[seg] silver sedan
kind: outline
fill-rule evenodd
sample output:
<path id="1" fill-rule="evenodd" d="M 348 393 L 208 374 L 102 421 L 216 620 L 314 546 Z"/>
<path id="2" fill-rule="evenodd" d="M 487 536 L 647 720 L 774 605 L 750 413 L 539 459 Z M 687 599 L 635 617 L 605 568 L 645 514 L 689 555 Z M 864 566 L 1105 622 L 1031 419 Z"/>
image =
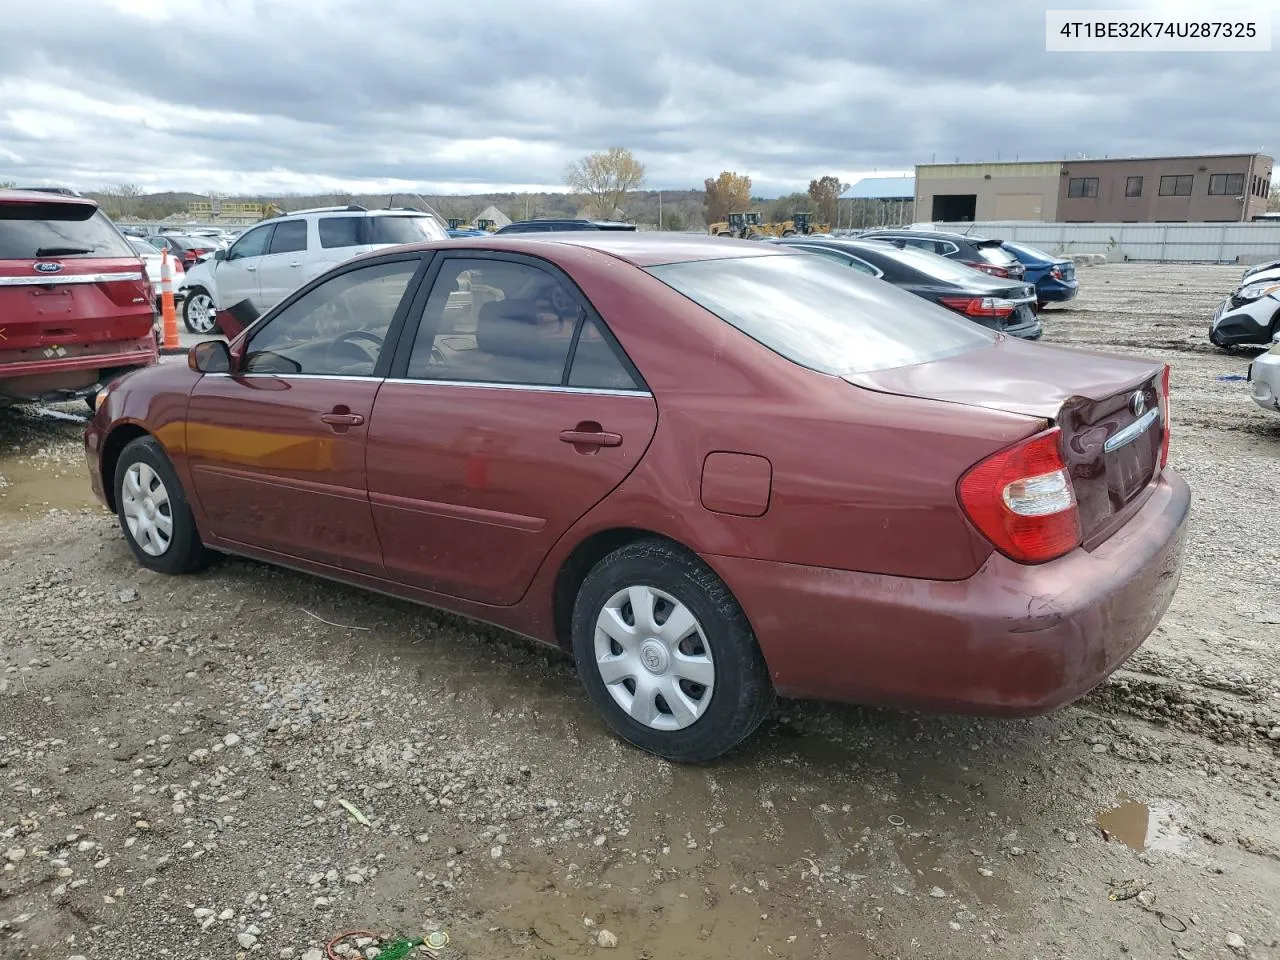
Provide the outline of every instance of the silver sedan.
<path id="1" fill-rule="evenodd" d="M 1255 359 L 1249 369 L 1248 378 L 1253 398 L 1258 405 L 1273 413 L 1280 413 L 1280 337 L 1271 346 L 1269 350 Z"/>

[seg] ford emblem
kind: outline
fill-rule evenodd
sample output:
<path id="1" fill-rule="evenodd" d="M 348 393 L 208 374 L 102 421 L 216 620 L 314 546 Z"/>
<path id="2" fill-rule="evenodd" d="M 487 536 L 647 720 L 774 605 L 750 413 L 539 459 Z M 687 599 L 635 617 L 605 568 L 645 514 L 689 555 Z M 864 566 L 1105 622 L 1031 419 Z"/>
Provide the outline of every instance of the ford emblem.
<path id="1" fill-rule="evenodd" d="M 1141 417 L 1146 408 L 1146 402 L 1144 393 L 1141 390 L 1133 394 L 1130 400 L 1129 405 L 1130 410 L 1134 417 Z"/>
<path id="2" fill-rule="evenodd" d="M 43 261 L 35 263 L 34 268 L 37 272 L 46 273 L 55 273 L 60 272 L 63 268 L 63 264 L 59 262 L 49 261 Z"/>

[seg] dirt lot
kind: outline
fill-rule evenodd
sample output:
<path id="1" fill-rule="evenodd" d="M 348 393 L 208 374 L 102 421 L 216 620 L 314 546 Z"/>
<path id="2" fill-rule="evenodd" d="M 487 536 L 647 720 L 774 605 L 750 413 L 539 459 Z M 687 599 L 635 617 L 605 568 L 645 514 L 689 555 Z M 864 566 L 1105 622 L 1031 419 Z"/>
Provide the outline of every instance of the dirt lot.
<path id="1" fill-rule="evenodd" d="M 114 521 L 88 495 L 77 423 L 19 409 L 0 413 L 0 958 L 322 957 L 324 941 L 344 929 L 449 933 L 442 957 L 843 958 L 1280 957 L 1280 419 L 1260 412 L 1239 380 L 1249 356 L 1212 351 L 1204 337 L 1215 302 L 1239 275 L 1239 268 L 1112 265 L 1081 270 L 1083 297 L 1046 315 L 1048 340 L 1149 355 L 1173 361 L 1173 461 L 1195 490 L 1194 525 L 1182 586 L 1160 629 L 1123 671 L 1082 703 L 1048 718 L 1012 723 L 788 702 L 749 747 L 710 768 L 678 768 L 616 743 L 590 709 L 567 661 L 495 630 L 245 561 L 227 560 L 197 578 L 161 579 L 137 568 Z M 1145 851 L 1103 837 L 1095 818 L 1128 797 L 1151 811 Z M 368 816 L 357 824 L 341 800 Z"/>

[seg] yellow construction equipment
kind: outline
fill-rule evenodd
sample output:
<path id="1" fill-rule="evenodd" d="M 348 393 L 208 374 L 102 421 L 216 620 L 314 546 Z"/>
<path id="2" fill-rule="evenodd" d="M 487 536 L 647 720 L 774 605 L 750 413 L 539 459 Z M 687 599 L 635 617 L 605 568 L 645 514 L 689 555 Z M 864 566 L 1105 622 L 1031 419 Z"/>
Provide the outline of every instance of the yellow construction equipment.
<path id="1" fill-rule="evenodd" d="M 728 214 L 727 221 L 712 224 L 707 228 L 710 235 L 733 238 L 759 240 L 771 235 L 761 222 L 760 214 L 755 212 L 737 212 Z"/>

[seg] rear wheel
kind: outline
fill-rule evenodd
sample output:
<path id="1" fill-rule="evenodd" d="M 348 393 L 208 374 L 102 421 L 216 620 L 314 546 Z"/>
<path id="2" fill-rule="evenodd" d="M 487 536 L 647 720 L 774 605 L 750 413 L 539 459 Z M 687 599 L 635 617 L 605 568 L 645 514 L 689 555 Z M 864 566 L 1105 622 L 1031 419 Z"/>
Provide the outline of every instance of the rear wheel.
<path id="1" fill-rule="evenodd" d="M 190 291 L 184 301 L 182 309 L 184 325 L 190 333 L 202 335 L 212 333 L 215 329 L 216 310 L 211 295 L 202 288 L 197 287 Z"/>
<path id="2" fill-rule="evenodd" d="M 167 574 L 191 573 L 205 566 L 208 558 L 177 475 L 159 443 L 152 437 L 139 437 L 124 447 L 116 466 L 114 478 L 115 501 L 122 530 L 139 563 L 148 569 Z"/>
<path id="3" fill-rule="evenodd" d="M 573 644 L 576 663 L 586 690 L 613 730 L 632 744 L 676 762 L 702 763 L 728 752 L 757 729 L 773 703 L 774 695 L 763 659 L 745 614 L 721 579 L 697 558 L 675 545 L 656 539 L 629 544 L 604 557 L 588 575 L 579 590 L 573 613 Z"/>

